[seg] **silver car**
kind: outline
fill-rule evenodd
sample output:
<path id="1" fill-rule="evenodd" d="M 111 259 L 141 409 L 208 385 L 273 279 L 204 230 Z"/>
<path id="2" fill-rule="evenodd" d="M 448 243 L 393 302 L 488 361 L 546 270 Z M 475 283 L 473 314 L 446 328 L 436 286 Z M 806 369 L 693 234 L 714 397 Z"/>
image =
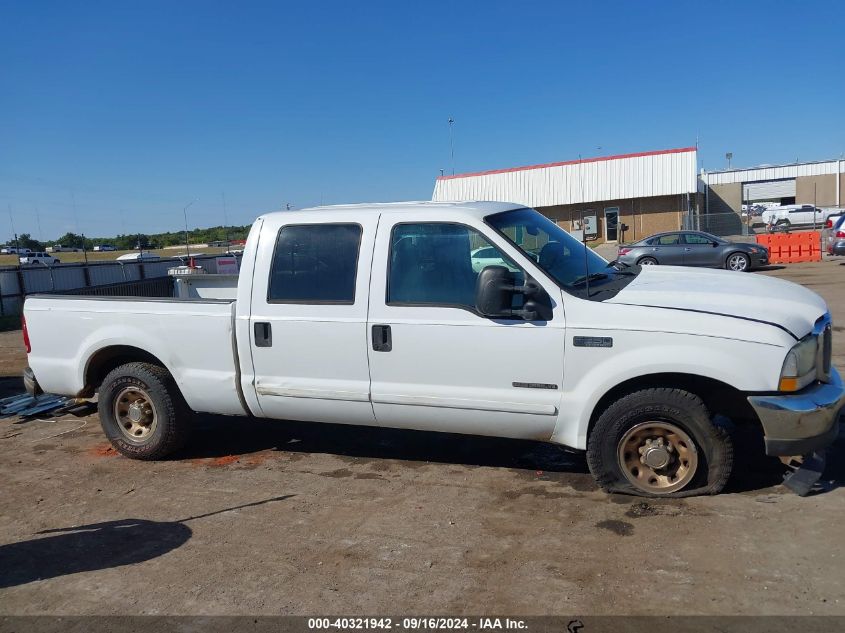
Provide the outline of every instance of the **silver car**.
<path id="1" fill-rule="evenodd" d="M 742 272 L 767 265 L 769 261 L 769 251 L 765 246 L 749 243 L 735 243 L 710 234 L 698 231 L 675 231 L 656 234 L 633 244 L 618 246 L 617 261 L 630 265 L 654 265 L 658 264 L 723 268 Z"/>

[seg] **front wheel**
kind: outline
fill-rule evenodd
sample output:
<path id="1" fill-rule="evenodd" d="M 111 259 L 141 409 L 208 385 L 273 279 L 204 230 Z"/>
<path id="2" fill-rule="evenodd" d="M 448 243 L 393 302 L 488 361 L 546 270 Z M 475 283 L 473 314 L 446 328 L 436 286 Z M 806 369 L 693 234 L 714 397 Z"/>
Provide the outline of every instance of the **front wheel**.
<path id="1" fill-rule="evenodd" d="M 731 253 L 725 261 L 725 269 L 740 272 L 746 272 L 750 270 L 750 259 L 745 253 Z"/>
<path id="2" fill-rule="evenodd" d="M 730 437 L 725 429 L 712 423 L 707 408 L 698 396 L 680 389 L 656 388 L 633 392 L 614 402 L 600 415 L 588 437 L 587 460 L 590 471 L 603 490 L 650 497 L 716 494 L 724 488 L 732 471 L 733 451 Z"/>
<path id="3" fill-rule="evenodd" d="M 102 428 L 114 448 L 126 457 L 143 460 L 154 460 L 163 458 L 181 448 L 187 440 L 190 431 L 191 413 L 170 373 L 162 367 L 148 363 L 134 362 L 117 367 L 106 376 L 99 390 L 98 410 Z"/>

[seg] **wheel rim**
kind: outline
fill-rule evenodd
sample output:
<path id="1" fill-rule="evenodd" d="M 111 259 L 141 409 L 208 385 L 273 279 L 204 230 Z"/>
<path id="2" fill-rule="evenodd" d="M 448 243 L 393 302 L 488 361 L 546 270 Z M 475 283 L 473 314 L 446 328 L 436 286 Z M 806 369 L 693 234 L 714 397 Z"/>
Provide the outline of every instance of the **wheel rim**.
<path id="1" fill-rule="evenodd" d="M 641 267 L 643 265 L 654 265 L 657 263 L 655 259 L 646 258 L 648 259 L 643 259 L 640 263 Z"/>
<path id="2" fill-rule="evenodd" d="M 683 488 L 694 478 L 698 465 L 697 448 L 689 435 L 675 424 L 659 421 L 646 421 L 628 430 L 620 440 L 618 446 L 618 458 L 621 469 L 627 480 L 639 490 L 657 495 L 673 493 Z"/>
<path id="3" fill-rule="evenodd" d="M 748 264 L 747 260 L 744 256 L 739 254 L 735 254 L 730 257 L 728 261 L 728 264 L 731 270 L 738 271 L 742 271 L 746 269 Z"/>
<path id="4" fill-rule="evenodd" d="M 155 407 L 150 396 L 143 388 L 133 386 L 122 389 L 114 400 L 114 417 L 123 435 L 128 439 L 134 442 L 142 442 L 148 439 L 155 431 L 157 424 L 157 415 Z"/>

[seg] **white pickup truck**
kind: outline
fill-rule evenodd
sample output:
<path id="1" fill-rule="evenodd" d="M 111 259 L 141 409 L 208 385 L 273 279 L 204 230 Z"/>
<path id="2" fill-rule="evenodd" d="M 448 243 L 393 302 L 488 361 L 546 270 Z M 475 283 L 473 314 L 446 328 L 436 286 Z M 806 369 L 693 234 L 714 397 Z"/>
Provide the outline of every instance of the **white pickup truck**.
<path id="1" fill-rule="evenodd" d="M 768 455 L 802 455 L 821 450 L 835 439 L 845 391 L 831 360 L 831 320 L 823 299 L 799 285 L 768 277 L 680 267 L 630 267 L 605 261 L 537 211 L 512 204 L 483 202 L 367 204 L 267 214 L 256 219 L 247 240 L 239 278 L 209 299 L 32 295 L 24 309 L 29 366 L 24 377 L 29 390 L 88 397 L 97 394 L 101 426 L 116 449 L 129 458 L 158 459 L 180 448 L 191 430 L 191 412 L 390 427 L 548 441 L 586 451 L 589 468 L 604 489 L 643 495 L 686 495 L 721 491 L 736 459 L 724 420 L 761 426 Z"/>

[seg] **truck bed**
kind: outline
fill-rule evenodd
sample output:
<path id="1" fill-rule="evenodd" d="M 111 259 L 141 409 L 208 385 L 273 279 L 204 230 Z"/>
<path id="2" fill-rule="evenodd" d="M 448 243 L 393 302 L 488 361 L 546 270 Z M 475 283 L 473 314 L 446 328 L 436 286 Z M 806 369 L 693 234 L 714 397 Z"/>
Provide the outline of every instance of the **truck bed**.
<path id="1" fill-rule="evenodd" d="M 30 295 L 25 302 L 24 313 L 32 347 L 29 357 L 29 364 L 45 392 L 75 396 L 84 390 L 89 362 L 124 347 L 136 348 L 152 355 L 171 372 L 192 410 L 238 415 L 246 413 L 241 403 L 238 362 L 233 332 L 235 299 L 195 299 L 166 296 L 148 297 L 104 296 L 69 295 Z M 162 281 L 157 294 L 164 294 L 166 284 Z M 149 284 L 148 293 L 154 294 L 153 284 Z"/>

